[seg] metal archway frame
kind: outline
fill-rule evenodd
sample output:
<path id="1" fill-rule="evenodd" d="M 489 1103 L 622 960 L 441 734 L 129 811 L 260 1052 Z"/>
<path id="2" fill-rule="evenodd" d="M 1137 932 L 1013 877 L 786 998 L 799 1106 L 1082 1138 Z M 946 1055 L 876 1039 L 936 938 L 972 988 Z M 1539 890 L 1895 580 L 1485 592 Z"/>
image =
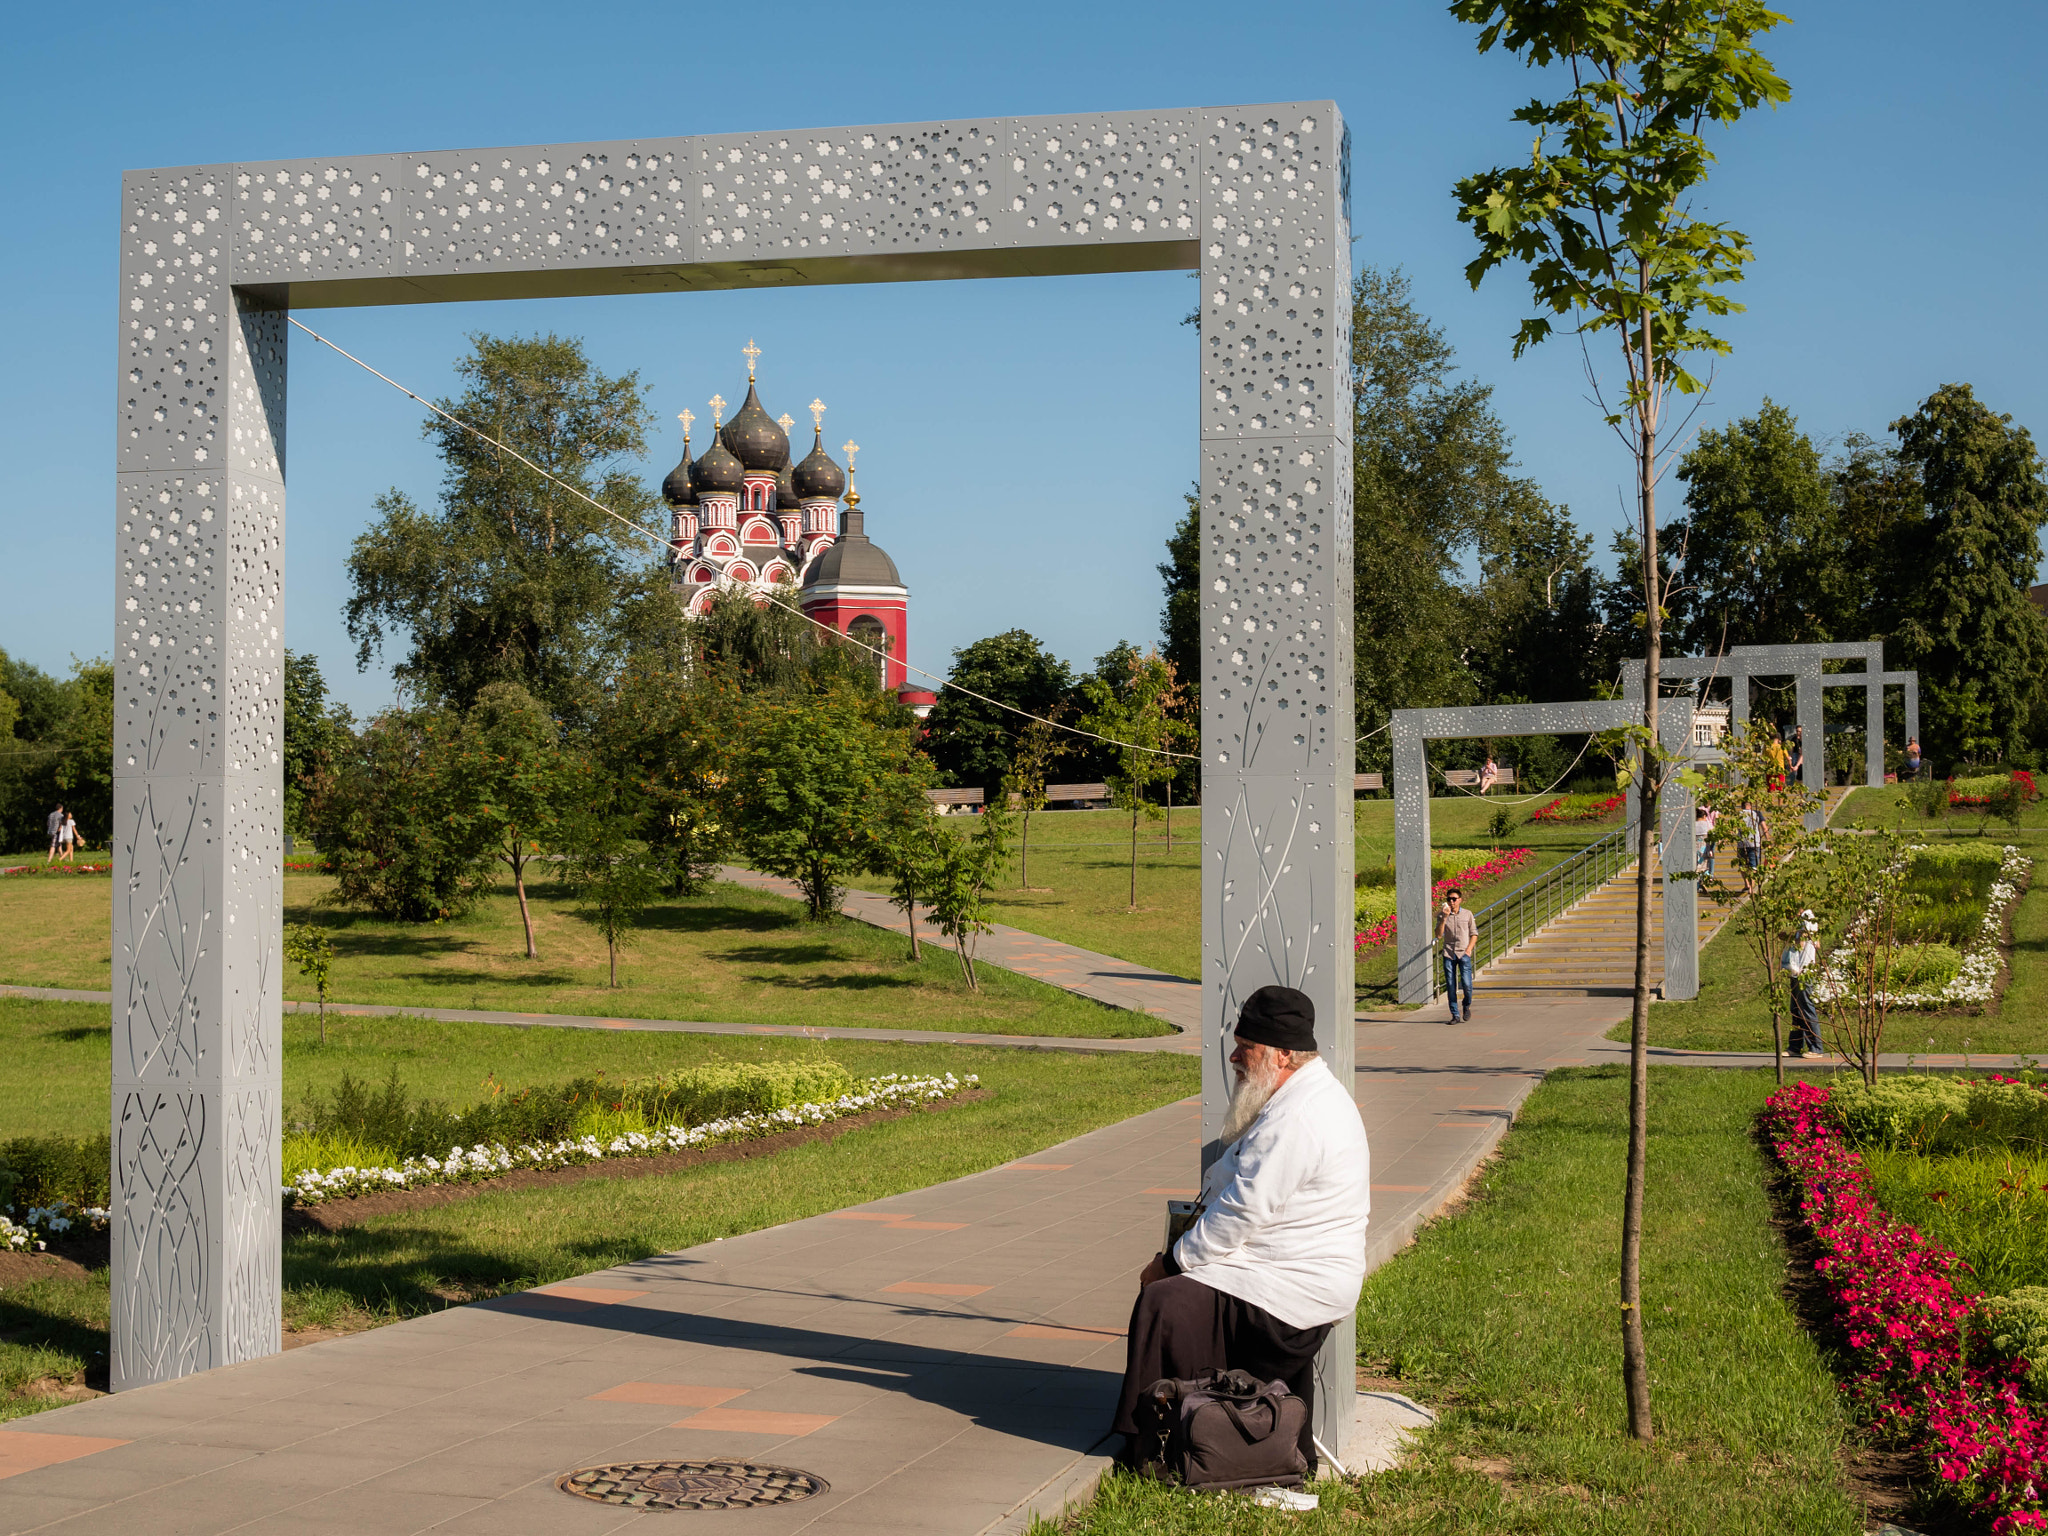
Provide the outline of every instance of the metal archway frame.
<path id="1" fill-rule="evenodd" d="M 1203 593 L 1205 1164 L 1228 1103 L 1223 1029 L 1249 991 L 1276 981 L 1304 988 L 1318 1004 L 1320 1046 L 1343 1082 L 1352 1072 L 1352 630 L 1349 154 L 1346 127 L 1331 101 L 210 164 L 126 173 L 122 183 L 118 315 L 113 1125 L 112 1386 L 121 1389 L 274 1352 L 280 1346 L 281 790 L 287 312 L 307 308 L 841 283 L 1195 269 L 1202 277 L 1199 412 Z M 1323 1423 L 1349 1424 L 1352 1331 L 1339 1323 L 1324 1363 Z"/>
<path id="2" fill-rule="evenodd" d="M 1638 697 L 1566 703 L 1455 707 L 1393 711 L 1390 724 L 1396 832 L 1397 997 L 1403 1003 L 1425 1004 L 1433 996 L 1429 787 L 1426 748 L 1427 741 L 1484 737 L 1589 734 L 1637 723 L 1643 712 Z M 1697 883 L 1669 877 L 1693 870 L 1692 795 L 1675 781 L 1665 787 L 1658 801 L 1665 875 L 1665 997 L 1684 1000 L 1698 994 Z M 1660 701 L 1659 741 L 1666 752 L 1683 752 L 1690 741 L 1693 707 L 1689 698 Z M 1627 816 L 1632 827 L 1639 816 L 1633 794 Z"/>

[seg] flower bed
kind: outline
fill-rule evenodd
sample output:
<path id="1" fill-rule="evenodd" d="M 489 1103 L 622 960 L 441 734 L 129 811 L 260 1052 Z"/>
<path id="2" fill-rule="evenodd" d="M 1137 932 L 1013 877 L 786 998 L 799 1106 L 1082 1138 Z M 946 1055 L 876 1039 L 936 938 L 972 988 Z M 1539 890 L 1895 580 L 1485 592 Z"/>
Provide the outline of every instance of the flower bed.
<path id="1" fill-rule="evenodd" d="M 2025 769 L 2014 769 L 2009 776 L 1986 775 L 1948 780 L 1948 804 L 1953 807 L 1982 809 L 1990 807 L 1996 797 L 2009 784 L 2018 784 L 2024 802 L 2031 803 L 2039 799 L 2039 792 L 2032 774 Z"/>
<path id="2" fill-rule="evenodd" d="M 1829 1089 L 1800 1082 L 1780 1089 L 1769 1097 L 1761 1120 L 1779 1161 L 1800 1188 L 1800 1212 L 1825 1255 L 1814 1265 L 1835 1306 L 1853 1370 L 1844 1388 L 1879 1434 L 1916 1446 L 1943 1487 L 1999 1533 L 2048 1529 L 2048 1417 L 2020 1401 L 2025 1364 L 1998 1353 L 1971 1320 L 1979 1297 L 1965 1286 L 1969 1268 L 1953 1253 L 1927 1240 L 1875 1204 L 1862 1158 L 1847 1145 Z"/>
<path id="3" fill-rule="evenodd" d="M 1619 793 L 1599 799 L 1586 795 L 1567 795 L 1554 799 L 1530 815 L 1529 821 L 1556 824 L 1600 820 L 1604 819 L 1623 807 L 1626 801 L 1626 794 Z"/>
<path id="4" fill-rule="evenodd" d="M 906 1077 L 893 1074 L 870 1079 L 829 1104 L 806 1103 L 769 1111 L 744 1113 L 696 1125 L 669 1124 L 649 1132 L 631 1131 L 603 1140 L 594 1135 L 515 1147 L 498 1144 L 453 1147 L 445 1157 L 410 1157 L 400 1166 L 340 1168 L 302 1171 L 283 1187 L 288 1202 L 303 1205 L 386 1190 L 480 1181 L 521 1169 L 553 1169 L 614 1159 L 658 1155 L 759 1138 L 876 1110 L 945 1100 L 979 1084 L 974 1073 L 959 1079 L 949 1072 L 942 1077 Z"/>
<path id="5" fill-rule="evenodd" d="M 41 1251 L 47 1247 L 46 1237 L 68 1233 L 75 1225 L 94 1231 L 104 1227 L 109 1217 L 109 1211 L 96 1207 L 79 1207 L 65 1201 L 46 1207 L 30 1206 L 19 1222 L 13 1219 L 12 1206 L 0 1214 L 0 1252 Z"/>
<path id="6" fill-rule="evenodd" d="M 1462 888 L 1481 886 L 1500 879 L 1522 867 L 1532 856 L 1533 850 L 1524 847 L 1507 850 L 1482 863 L 1460 871 L 1435 882 L 1431 891 L 1431 908 L 1441 903 L 1446 892 L 1454 886 Z M 1397 916 L 1391 909 L 1370 926 L 1357 932 L 1353 943 L 1356 954 L 1386 943 L 1397 932 Z"/>
<path id="7" fill-rule="evenodd" d="M 1884 1000 L 1893 1008 L 1937 1009 L 1985 1004 L 1993 999 L 2002 962 L 2000 953 L 2007 917 L 2027 885 L 2033 861 L 2009 844 L 2002 849 L 1998 876 L 1991 882 L 1981 920 L 1958 965 L 1940 985 L 1926 985 L 1887 992 Z M 1846 944 L 1831 951 L 1813 992 L 1817 1001 L 1826 1002 L 1841 996 L 1848 986 L 1853 952 Z M 1852 922 L 1851 935 L 1858 931 L 1868 916 L 1862 913 Z M 1918 845 L 1906 851 L 1908 859 L 1929 851 Z M 1942 974 L 1946 966 L 1930 974 Z"/>

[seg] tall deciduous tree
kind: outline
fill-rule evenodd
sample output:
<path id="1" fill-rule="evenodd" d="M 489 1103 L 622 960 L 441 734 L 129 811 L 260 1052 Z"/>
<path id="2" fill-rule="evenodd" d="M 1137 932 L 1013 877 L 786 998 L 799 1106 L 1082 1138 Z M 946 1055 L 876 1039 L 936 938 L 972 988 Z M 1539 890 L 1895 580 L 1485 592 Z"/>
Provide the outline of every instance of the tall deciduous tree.
<path id="1" fill-rule="evenodd" d="M 594 708 L 595 690 L 619 659 L 624 597 L 644 586 L 648 547 L 660 548 L 659 502 L 624 462 L 644 453 L 647 412 L 636 373 L 608 376 L 591 364 L 578 340 L 551 335 L 522 338 L 478 334 L 458 367 L 465 391 L 438 405 L 538 465 L 544 476 L 484 439 L 436 415 L 423 428 L 446 465 L 438 508 L 428 512 L 395 487 L 377 500 L 378 519 L 356 541 L 347 564 L 352 587 L 345 618 L 364 667 L 393 632 L 404 632 L 408 649 L 394 672 L 422 700 L 467 708 L 491 682 L 517 682 L 563 720 L 579 721 Z M 575 487 L 655 537 L 643 542 L 556 481 Z"/>
<path id="2" fill-rule="evenodd" d="M 1702 387 L 1684 365 L 1687 354 L 1730 350 L 1701 320 L 1740 308 L 1718 288 L 1738 280 L 1751 255 L 1746 235 L 1695 215 L 1695 199 L 1714 158 L 1702 130 L 1790 98 L 1790 89 L 1755 43 L 1783 18 L 1754 0 L 1615 0 L 1560 5 L 1554 0 L 1453 0 L 1451 14 L 1480 28 L 1480 51 L 1505 48 L 1536 68 L 1568 73 L 1573 87 L 1555 101 L 1535 100 L 1514 115 L 1537 133 L 1529 164 L 1482 171 L 1457 183 L 1459 217 L 1473 228 L 1481 249 L 1466 271 L 1475 288 L 1494 267 L 1512 261 L 1526 265 L 1539 313 L 1523 321 L 1515 342 L 1516 354 L 1550 336 L 1557 315 L 1579 335 L 1617 342 L 1622 386 L 1606 414 L 1634 459 L 1646 605 L 1643 751 L 1655 751 L 1664 591 L 1658 579 L 1657 481 L 1668 397 Z M 1658 779 L 1645 776 L 1640 834 L 1629 1163 L 1624 1205 L 1621 1287 L 1624 1377 L 1631 1433 L 1644 1440 L 1653 1436 L 1641 1314 L 1640 1247 L 1646 1140 L 1650 900 Z"/>
<path id="3" fill-rule="evenodd" d="M 533 696 L 514 682 L 487 684 L 464 719 L 450 768 L 453 793 L 463 807 L 470 826 L 512 873 L 529 959 L 537 958 L 534 928 L 524 878 L 531 860 L 556 844 L 564 822 L 587 798 L 590 777 L 583 759 L 562 747 L 559 728 Z"/>
<path id="4" fill-rule="evenodd" d="M 1018 628 L 956 649 L 949 682 L 925 721 L 924 747 L 937 769 L 955 785 L 993 791 L 1010 767 L 1019 734 L 1028 724 L 1026 716 L 1048 716 L 1069 693 L 1074 681 L 1067 664 L 1048 652 L 1037 638 Z M 986 704 L 964 690 L 999 702 Z"/>
<path id="5" fill-rule="evenodd" d="M 1923 516 L 1900 528 L 1891 595 L 1897 611 L 1891 628 L 1902 665 L 1920 670 L 1925 728 L 1933 750 L 1950 761 L 2008 756 L 2024 742 L 2042 701 L 2040 677 L 2048 660 L 2048 630 L 2027 596 L 2042 554 L 2038 532 L 2048 516 L 2048 484 L 2030 433 L 1980 403 L 1968 385 L 1951 383 L 1935 391 L 1914 414 L 1894 422 L 1900 461 L 1918 478 Z"/>
<path id="6" fill-rule="evenodd" d="M 1161 809 L 1148 798 L 1148 787 L 1169 781 L 1176 773 L 1177 754 L 1191 733 L 1180 716 L 1180 700 L 1172 666 L 1155 651 L 1131 659 L 1119 689 L 1099 674 L 1085 681 L 1082 689 L 1091 709 L 1080 725 L 1106 739 L 1118 765 L 1107 781 L 1118 802 L 1130 810 L 1130 907 L 1136 909 L 1138 831 L 1141 816 L 1157 818 Z"/>
<path id="7" fill-rule="evenodd" d="M 304 833 L 307 795 L 312 778 L 343 747 L 351 726 L 351 714 L 344 706 L 328 704 L 328 689 L 316 655 L 286 650 L 283 683 L 283 826 L 287 833 Z"/>
<path id="8" fill-rule="evenodd" d="M 1820 453 L 1789 411 L 1767 398 L 1757 413 L 1720 429 L 1704 429 L 1679 463 L 1676 477 L 1685 484 L 1686 519 L 1670 531 L 1683 550 L 1685 583 L 1692 588 L 1692 618 L 1682 638 L 1694 649 L 1709 654 L 1726 645 L 1795 644 L 1858 637 L 1834 631 L 1840 615 L 1833 590 L 1841 564 L 1834 500 Z"/>
<path id="9" fill-rule="evenodd" d="M 820 921 L 835 913 L 849 875 L 873 867 L 877 820 L 929 782 L 930 762 L 911 748 L 911 729 L 878 722 L 848 690 L 837 687 L 815 693 L 757 700 L 744 721 L 744 735 L 731 764 L 727 790 L 737 814 L 740 848 L 753 867 L 798 882 L 811 920 Z"/>

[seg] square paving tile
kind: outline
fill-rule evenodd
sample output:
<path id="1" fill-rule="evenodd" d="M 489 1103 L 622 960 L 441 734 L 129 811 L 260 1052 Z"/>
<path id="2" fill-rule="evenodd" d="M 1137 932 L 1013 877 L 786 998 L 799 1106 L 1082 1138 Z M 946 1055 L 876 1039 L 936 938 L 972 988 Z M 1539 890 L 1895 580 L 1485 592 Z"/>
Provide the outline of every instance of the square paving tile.
<path id="1" fill-rule="evenodd" d="M 827 1415 L 728 1408 L 710 1408 L 674 1424 L 671 1428 L 769 1435 L 785 1438 L 806 1436 L 834 1422 L 838 1415 Z"/>

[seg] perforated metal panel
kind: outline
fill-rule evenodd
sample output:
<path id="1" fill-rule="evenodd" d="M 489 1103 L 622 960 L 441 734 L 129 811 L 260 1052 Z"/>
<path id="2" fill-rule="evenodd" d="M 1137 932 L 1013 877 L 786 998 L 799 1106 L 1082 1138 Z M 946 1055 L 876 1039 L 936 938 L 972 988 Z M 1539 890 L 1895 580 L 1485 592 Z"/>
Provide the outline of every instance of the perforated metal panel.
<path id="1" fill-rule="evenodd" d="M 290 308 L 818 283 L 1200 268 L 1202 301 L 1200 411 L 1203 536 L 1205 1159 L 1228 1103 L 1227 1028 L 1246 994 L 1271 981 L 1300 986 L 1316 1000 L 1322 1047 L 1341 1078 L 1351 1070 L 1351 600 L 1348 148 L 1334 104 L 1314 102 L 267 161 L 131 173 L 124 178 L 120 315 L 115 1124 L 114 1383 L 122 1387 L 275 1350 L 278 1340 L 279 920 L 285 313 Z M 1323 1422 L 1349 1423 L 1349 1328 L 1338 1326 L 1324 1367 Z"/>

